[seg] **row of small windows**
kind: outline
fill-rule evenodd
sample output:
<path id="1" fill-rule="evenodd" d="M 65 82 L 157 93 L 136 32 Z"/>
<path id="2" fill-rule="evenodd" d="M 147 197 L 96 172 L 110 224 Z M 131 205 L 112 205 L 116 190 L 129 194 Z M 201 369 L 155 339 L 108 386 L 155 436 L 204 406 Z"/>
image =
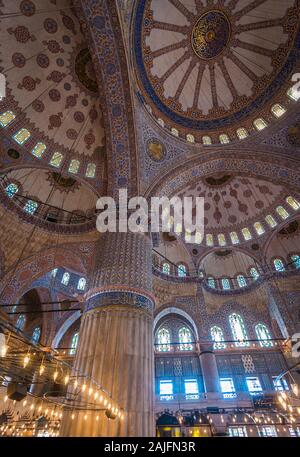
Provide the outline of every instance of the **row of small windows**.
<path id="1" fill-rule="evenodd" d="M 286 202 L 294 211 L 298 211 L 300 208 L 300 204 L 298 200 L 292 196 L 288 196 L 285 200 Z M 286 208 L 281 205 L 276 208 L 276 214 L 279 216 L 281 220 L 286 220 L 290 215 Z M 265 228 L 261 222 L 256 222 L 252 225 L 257 235 L 262 236 L 265 232 Z M 242 241 L 248 241 L 252 239 L 253 235 L 248 227 L 244 227 L 241 231 L 243 239 Z M 265 221 L 270 228 L 277 227 L 278 223 L 273 216 L 269 214 L 265 217 Z M 231 243 L 235 245 L 240 243 L 241 241 L 236 231 L 234 231 L 229 233 Z M 227 245 L 226 236 L 222 233 L 217 235 L 217 244 L 222 247 Z M 214 246 L 216 244 L 215 242 L 214 235 L 207 233 L 206 236 L 206 245 L 210 247 Z"/>
<path id="2" fill-rule="evenodd" d="M 207 279 L 207 284 L 212 288 L 217 288 L 217 282 L 219 281 L 223 290 L 230 290 L 232 287 L 232 280 L 228 278 L 222 278 L 219 280 L 216 279 L 211 276 L 210 275 Z M 246 287 L 248 284 L 247 280 L 245 276 L 241 274 L 240 274 L 235 277 L 236 282 L 240 288 Z M 258 271 L 255 267 L 251 267 L 249 271 L 251 277 L 255 282 L 259 277 L 260 275 Z M 202 271 L 200 274 L 201 275 Z"/>
<path id="3" fill-rule="evenodd" d="M 38 207 L 38 203 L 29 199 L 28 199 L 24 206 L 24 211 L 31 215 L 35 213 Z M 5 189 L 5 191 L 9 198 L 12 198 L 18 191 L 19 190 L 17 185 L 14 183 L 10 183 Z"/>
<path id="4" fill-rule="evenodd" d="M 86 280 L 84 277 L 80 277 L 77 284 L 77 290 L 79 290 L 84 291 L 86 287 Z M 70 273 L 66 272 L 64 272 L 62 277 L 61 280 L 61 284 L 68 286 L 70 281 Z M 52 276 L 55 277 L 57 273 L 58 269 L 56 267 L 53 271 L 52 269 Z"/>
<path id="5" fill-rule="evenodd" d="M 281 117 L 285 114 L 287 110 L 282 104 L 276 103 L 271 108 L 271 112 L 273 116 L 277 119 Z M 261 117 L 254 120 L 253 123 L 254 128 L 258 131 L 261 131 L 267 127 L 268 125 L 265 119 Z M 294 101 L 298 101 L 300 97 L 300 91 L 296 90 L 292 87 L 287 91 L 287 95 L 289 99 Z M 247 129 L 243 127 L 236 129 L 236 134 L 238 139 L 241 140 L 245 139 L 250 135 Z M 225 133 L 219 134 L 219 140 L 221 144 L 226 144 L 230 143 L 230 137 Z M 202 138 L 203 145 L 212 145 L 212 138 L 205 134 Z M 191 133 L 187 133 L 186 138 L 187 142 L 191 143 L 195 143 L 195 137 Z M 171 127 L 171 132 L 175 137 L 179 137 L 179 132 L 177 128 Z M 159 125 L 163 127 L 165 126 L 164 120 L 160 118 L 157 119 Z"/>
<path id="6" fill-rule="evenodd" d="M 286 269 L 286 267 L 282 259 L 278 258 L 277 258 L 273 260 L 273 264 L 276 271 L 280 272 L 284 272 Z M 298 254 L 294 254 L 290 256 L 291 262 L 290 262 L 296 269 L 300 269 L 300 257 Z"/>
<path id="7" fill-rule="evenodd" d="M 24 145 L 28 141 L 32 134 L 26 128 L 22 128 L 13 135 L 13 139 L 20 145 Z M 15 114 L 11 111 L 6 111 L 0 115 L 0 126 L 5 127 L 11 123 L 15 118 Z M 34 147 L 31 152 L 35 157 L 40 158 L 42 157 L 46 150 L 46 146 L 43 142 L 38 142 Z M 58 168 L 61 166 L 64 156 L 59 152 L 54 152 L 49 162 L 51 166 Z M 80 166 L 80 161 L 76 159 L 71 159 L 69 166 L 68 171 L 73 174 L 77 174 L 79 170 Z M 89 178 L 94 178 L 96 173 L 96 163 L 89 163 L 86 169 L 85 176 Z"/>
<path id="8" fill-rule="evenodd" d="M 180 277 L 186 277 L 187 275 L 187 269 L 185 265 L 184 264 L 180 264 L 176 266 L 177 275 Z M 163 273 L 169 275 L 170 273 L 170 265 L 168 262 L 164 262 L 162 266 L 162 269 Z"/>
<path id="9" fill-rule="evenodd" d="M 229 316 L 229 322 L 233 338 L 235 342 L 235 347 L 245 347 L 249 346 L 249 343 L 247 334 L 243 319 L 239 314 L 234 313 Z M 258 323 L 255 327 L 255 332 L 258 339 L 261 347 L 267 347 L 265 348 L 273 347 L 272 337 L 266 325 L 262 323 Z M 228 346 L 225 342 L 224 335 L 222 329 L 218 326 L 213 326 L 210 331 L 211 335 L 212 341 L 214 341 L 214 349 L 224 349 Z"/>
<path id="10" fill-rule="evenodd" d="M 174 382 L 170 379 L 161 379 L 159 383 L 159 388 L 160 400 L 174 400 Z M 199 399 L 199 387 L 197 379 L 184 379 L 184 391 L 186 399 L 189 400 Z M 219 378 L 220 388 L 224 398 L 234 398 L 237 396 L 233 378 L 229 377 L 227 378 Z M 254 396 L 259 394 L 263 391 L 259 376 L 246 376 L 245 379 L 249 394 Z M 276 377 L 272 377 L 273 385 L 275 391 L 289 390 L 289 387 L 285 379 L 277 380 Z"/>

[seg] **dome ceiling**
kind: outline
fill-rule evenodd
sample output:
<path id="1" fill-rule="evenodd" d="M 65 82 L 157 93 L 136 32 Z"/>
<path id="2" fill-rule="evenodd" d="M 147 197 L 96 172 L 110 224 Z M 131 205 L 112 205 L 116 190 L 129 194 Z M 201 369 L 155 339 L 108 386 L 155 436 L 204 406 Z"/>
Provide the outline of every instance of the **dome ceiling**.
<path id="1" fill-rule="evenodd" d="M 219 130 L 234 125 L 241 127 L 241 122 L 253 114 L 257 116 L 257 107 L 262 106 L 275 96 L 284 82 L 288 80 L 297 63 L 297 54 L 295 50 L 299 19 L 299 11 L 294 0 L 221 0 L 215 1 L 201 0 L 139 0 L 137 4 L 135 27 L 135 50 L 138 76 L 143 94 L 153 113 L 165 123 L 171 123 L 177 128 L 183 127 L 187 132 Z"/>
<path id="2" fill-rule="evenodd" d="M 16 117 L 15 121 L 7 127 L 4 133 L 9 137 L 19 128 L 24 127 L 28 129 L 36 141 L 42 141 L 47 145 L 47 150 L 58 151 L 64 154 L 69 152 L 74 156 L 81 156 L 101 158 L 99 152 L 105 145 L 105 135 L 96 79 L 92 63 L 92 59 L 70 0 L 61 0 L 57 2 L 49 0 L 40 0 L 36 2 L 29 0 L 18 1 L 14 0 L 2 0 L 1 5 L 2 22 L 1 33 L 1 71 L 6 76 L 7 86 L 7 95 L 4 108 L 12 110 Z M 13 13 L 13 21 L 8 21 L 5 27 L 6 15 L 10 17 Z"/>

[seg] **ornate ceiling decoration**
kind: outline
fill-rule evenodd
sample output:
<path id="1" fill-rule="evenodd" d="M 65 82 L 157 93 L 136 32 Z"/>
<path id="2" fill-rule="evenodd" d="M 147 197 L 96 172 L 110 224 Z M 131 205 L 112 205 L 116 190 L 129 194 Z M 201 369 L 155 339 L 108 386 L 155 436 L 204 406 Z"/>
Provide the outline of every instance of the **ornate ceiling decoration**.
<path id="1" fill-rule="evenodd" d="M 143 97 L 154 115 L 162 120 L 162 124 L 175 127 L 181 133 L 191 133 L 197 137 L 198 133 L 225 132 L 230 133 L 232 128 L 245 127 L 253 131 L 253 120 L 262 114 L 257 107 L 268 108 L 268 118 L 270 114 L 270 103 L 276 96 L 281 97 L 291 83 L 288 81 L 297 64 L 299 49 L 299 0 L 278 1 L 274 0 L 181 0 L 141 0 L 137 2 L 134 29 L 134 42 L 137 73 Z"/>

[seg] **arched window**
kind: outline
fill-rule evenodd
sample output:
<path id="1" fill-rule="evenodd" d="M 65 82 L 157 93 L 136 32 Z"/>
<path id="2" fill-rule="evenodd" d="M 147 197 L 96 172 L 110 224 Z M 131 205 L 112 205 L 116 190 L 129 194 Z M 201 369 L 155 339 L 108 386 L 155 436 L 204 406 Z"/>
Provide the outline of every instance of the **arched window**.
<path id="1" fill-rule="evenodd" d="M 23 128 L 17 132 L 17 133 L 13 135 L 13 139 L 19 144 L 22 145 L 29 139 L 31 135 L 29 131 L 27 129 Z"/>
<path id="2" fill-rule="evenodd" d="M 15 195 L 14 194 L 18 192 L 18 186 L 14 183 L 12 183 L 8 185 L 5 189 L 7 195 L 11 198 Z"/>
<path id="3" fill-rule="evenodd" d="M 56 276 L 58 269 L 59 268 L 54 268 L 51 273 L 52 278 L 53 277 L 57 277 Z"/>
<path id="4" fill-rule="evenodd" d="M 92 163 L 89 163 L 87 166 L 86 173 L 86 177 L 90 178 L 94 178 L 95 176 L 96 168 L 96 164 Z"/>
<path id="5" fill-rule="evenodd" d="M 237 281 L 240 288 L 248 286 L 247 285 L 247 283 L 245 277 L 242 275 L 238 275 L 237 277 Z"/>
<path id="6" fill-rule="evenodd" d="M 203 145 L 211 145 L 212 143 L 211 137 L 207 136 L 203 136 L 202 139 L 202 140 Z"/>
<path id="7" fill-rule="evenodd" d="M 248 133 L 246 129 L 244 128 L 241 128 L 237 129 L 236 133 L 239 140 L 241 140 L 247 138 L 249 134 Z"/>
<path id="8" fill-rule="evenodd" d="M 286 113 L 286 108 L 285 108 L 281 105 L 277 103 L 271 107 L 271 111 L 273 115 L 277 118 L 281 117 L 282 115 Z"/>
<path id="9" fill-rule="evenodd" d="M 11 111 L 6 111 L 0 115 L 0 125 L 1 127 L 5 127 L 11 123 L 15 118 L 16 117 L 14 113 Z"/>
<path id="10" fill-rule="evenodd" d="M 267 125 L 266 121 L 262 118 L 259 118 L 255 120 L 253 124 L 254 124 L 255 128 L 259 131 L 260 131 L 266 128 L 267 126 Z"/>
<path id="11" fill-rule="evenodd" d="M 165 328 L 161 328 L 158 332 L 157 338 L 158 344 L 158 351 L 163 352 L 169 352 L 171 348 L 170 345 L 171 340 L 170 338 L 170 334 L 169 330 Z"/>
<path id="12" fill-rule="evenodd" d="M 67 272 L 65 272 L 62 277 L 61 283 L 66 286 L 69 284 L 70 276 L 71 275 Z"/>
<path id="13" fill-rule="evenodd" d="M 213 236 L 212 234 L 206 234 L 206 242 L 207 246 L 212 246 L 214 245 Z"/>
<path id="14" fill-rule="evenodd" d="M 222 234 L 218 234 L 218 241 L 220 246 L 225 246 L 226 244 L 226 242 L 225 235 L 221 233 Z"/>
<path id="15" fill-rule="evenodd" d="M 33 332 L 32 334 L 31 341 L 34 343 L 38 343 L 40 339 L 41 331 L 40 327 L 36 327 Z"/>
<path id="16" fill-rule="evenodd" d="M 28 200 L 25 205 L 24 207 L 24 211 L 31 215 L 35 213 L 37 209 L 38 205 L 37 202 L 30 200 Z"/>
<path id="17" fill-rule="evenodd" d="M 267 215 L 265 218 L 266 221 L 271 228 L 272 228 L 276 227 L 277 223 L 273 217 L 272 215 Z"/>
<path id="18" fill-rule="evenodd" d="M 192 342 L 192 338 L 191 331 L 186 327 L 182 327 L 179 331 L 178 333 L 180 346 L 179 347 L 180 351 L 189 351 L 193 349 L 193 347 L 191 343 Z"/>
<path id="19" fill-rule="evenodd" d="M 215 279 L 212 277 L 208 277 L 208 280 L 207 280 L 209 287 L 214 288 L 215 288 Z"/>
<path id="20" fill-rule="evenodd" d="M 54 153 L 50 161 L 50 165 L 51 165 L 57 168 L 60 167 L 63 157 L 63 155 L 62 154 L 58 152 L 54 152 Z"/>
<path id="21" fill-rule="evenodd" d="M 291 196 L 288 196 L 286 199 L 286 201 L 295 211 L 299 209 L 300 208 L 300 204 L 296 199 Z"/>
<path id="22" fill-rule="evenodd" d="M 224 337 L 223 332 L 221 328 L 217 326 L 213 326 L 210 330 L 212 340 L 214 341 L 214 349 L 225 349 L 226 347 L 226 343 L 224 343 Z"/>
<path id="23" fill-rule="evenodd" d="M 282 260 L 277 258 L 278 259 L 274 259 L 273 263 L 276 271 L 282 272 L 285 271 L 285 268 Z"/>
<path id="24" fill-rule="evenodd" d="M 242 347 L 249 346 L 249 342 L 244 340 L 248 340 L 247 334 L 244 323 L 242 317 L 238 314 L 234 313 L 229 316 L 229 321 L 233 337 L 235 341 L 235 345 L 238 347 Z"/>
<path id="25" fill-rule="evenodd" d="M 179 264 L 177 269 L 178 271 L 178 276 L 181 277 L 186 277 L 187 273 L 186 268 L 186 266 L 182 264 Z"/>
<path id="26" fill-rule="evenodd" d="M 203 270 L 199 270 L 199 274 L 198 272 L 200 278 L 204 278 L 204 274 Z"/>
<path id="27" fill-rule="evenodd" d="M 170 264 L 166 262 L 163 263 L 163 268 L 162 270 L 164 274 L 168 274 L 169 276 L 170 272 Z"/>
<path id="28" fill-rule="evenodd" d="M 163 119 L 159 118 L 157 120 L 158 124 L 162 127 L 164 127 L 165 124 Z"/>
<path id="29" fill-rule="evenodd" d="M 191 143 L 194 143 L 195 142 L 195 138 L 194 135 L 190 134 L 187 134 L 186 137 L 187 141 Z"/>
<path id="30" fill-rule="evenodd" d="M 260 222 L 256 222 L 255 224 L 254 222 L 254 227 L 258 235 L 261 235 L 265 233 L 265 230 Z"/>
<path id="31" fill-rule="evenodd" d="M 244 237 L 245 241 L 247 241 L 251 239 L 252 237 L 250 230 L 246 227 L 242 229 L 242 233 Z"/>
<path id="32" fill-rule="evenodd" d="M 19 330 L 23 330 L 23 329 L 25 325 L 25 317 L 22 313 L 21 316 L 20 314 L 17 320 L 16 327 Z"/>
<path id="33" fill-rule="evenodd" d="M 292 87 L 288 89 L 287 94 L 287 95 L 290 99 L 294 101 L 298 101 L 300 97 L 300 92 L 299 88 L 294 85 Z M 295 79 L 298 80 L 298 79 L 299 78 Z"/>
<path id="34" fill-rule="evenodd" d="M 79 333 L 77 332 L 73 334 L 71 342 L 71 346 L 69 352 L 70 355 L 75 355 L 78 343 Z"/>
<path id="35" fill-rule="evenodd" d="M 78 282 L 77 287 L 78 290 L 83 290 L 81 291 L 85 290 L 86 283 L 86 279 L 83 277 L 81 278 L 80 278 Z"/>
<path id="36" fill-rule="evenodd" d="M 226 134 L 220 134 L 219 136 L 219 140 L 221 144 L 226 144 L 230 143 L 230 140 L 228 135 Z"/>
<path id="37" fill-rule="evenodd" d="M 78 160 L 74 159 L 72 160 L 71 160 L 68 171 L 71 173 L 77 174 L 75 173 L 77 173 L 79 169 L 80 163 Z"/>
<path id="38" fill-rule="evenodd" d="M 222 288 L 225 290 L 230 290 L 231 286 L 230 288 L 230 282 L 228 278 L 222 278 L 221 280 Z"/>
<path id="39" fill-rule="evenodd" d="M 239 242 L 239 238 L 236 232 L 230 232 L 230 237 L 233 244 L 239 244 L 240 240 Z"/>
<path id="40" fill-rule="evenodd" d="M 276 209 L 276 211 L 282 219 L 286 220 L 289 216 L 289 214 L 282 206 L 278 206 Z"/>
<path id="41" fill-rule="evenodd" d="M 38 143 L 37 143 L 33 150 L 31 152 L 35 157 L 40 158 L 41 158 L 43 154 L 46 149 L 46 145 L 44 143 L 40 142 Z"/>
<path id="42" fill-rule="evenodd" d="M 251 267 L 250 270 L 250 276 L 255 280 L 257 280 L 259 277 L 259 273 L 255 267 Z"/>
<path id="43" fill-rule="evenodd" d="M 174 136 L 178 137 L 179 135 L 179 133 L 177 129 L 175 128 L 171 128 L 171 132 Z"/>
<path id="44" fill-rule="evenodd" d="M 292 255 L 291 257 L 292 263 L 293 261 L 293 265 L 296 269 L 300 269 L 300 256 L 295 254 L 296 255 Z"/>
<path id="45" fill-rule="evenodd" d="M 257 337 L 260 342 L 260 346 L 263 347 L 271 347 L 273 346 L 273 342 L 269 340 L 271 340 L 271 336 L 269 331 L 265 324 L 260 323 L 255 326 L 255 330 Z"/>

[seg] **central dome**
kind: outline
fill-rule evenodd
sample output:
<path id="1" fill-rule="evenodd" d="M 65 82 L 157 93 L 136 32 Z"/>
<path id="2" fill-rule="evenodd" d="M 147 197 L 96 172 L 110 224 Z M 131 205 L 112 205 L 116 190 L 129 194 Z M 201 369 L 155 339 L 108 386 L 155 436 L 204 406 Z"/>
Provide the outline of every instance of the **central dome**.
<path id="1" fill-rule="evenodd" d="M 212 11 L 205 13 L 198 19 L 193 28 L 191 38 L 192 48 L 197 56 L 202 59 L 210 59 L 215 57 L 223 51 L 227 44 L 230 37 L 230 24 L 226 15 L 220 11 Z"/>

